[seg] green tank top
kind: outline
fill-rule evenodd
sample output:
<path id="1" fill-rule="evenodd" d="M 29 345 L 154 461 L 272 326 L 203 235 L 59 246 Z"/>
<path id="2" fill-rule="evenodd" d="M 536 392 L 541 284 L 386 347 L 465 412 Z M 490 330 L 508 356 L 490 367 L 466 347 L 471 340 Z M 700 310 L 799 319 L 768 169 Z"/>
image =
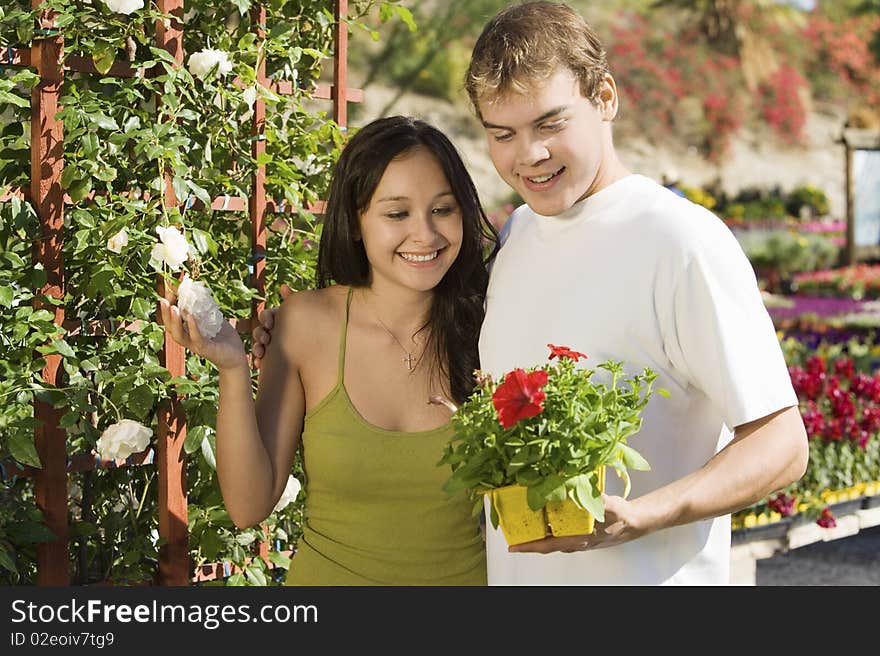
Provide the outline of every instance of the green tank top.
<path id="1" fill-rule="evenodd" d="M 452 423 L 431 430 L 412 432 L 391 431 L 372 425 L 361 416 L 349 398 L 343 380 L 348 319 L 352 288 L 347 295 L 345 318 L 340 342 L 337 384 L 326 397 L 305 415 L 302 442 L 306 477 L 305 522 L 286 580 L 286 585 L 486 585 L 485 551 L 477 517 L 471 516 L 471 504 L 461 495 L 451 498 L 441 488 L 451 472 L 448 466 L 436 466 L 452 433 Z"/>

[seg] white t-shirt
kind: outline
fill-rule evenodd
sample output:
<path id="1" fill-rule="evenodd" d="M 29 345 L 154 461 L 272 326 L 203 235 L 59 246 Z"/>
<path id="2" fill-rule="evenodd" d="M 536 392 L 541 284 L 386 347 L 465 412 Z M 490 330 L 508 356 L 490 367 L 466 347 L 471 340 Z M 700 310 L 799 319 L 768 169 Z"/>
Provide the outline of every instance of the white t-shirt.
<path id="1" fill-rule="evenodd" d="M 644 410 L 642 430 L 627 441 L 649 461 L 652 471 L 631 471 L 633 499 L 697 470 L 732 439 L 733 428 L 797 403 L 776 334 L 761 299 L 752 268 L 731 231 L 712 213 L 640 175 L 630 175 L 580 202 L 560 216 L 538 216 L 525 205 L 515 211 L 505 227 L 506 239 L 493 264 L 479 346 L 482 368 L 497 378 L 516 367 L 528 367 L 548 361 L 548 343 L 570 347 L 589 356 L 578 365 L 591 368 L 608 359 L 623 361 L 628 376 L 650 367 L 659 374 L 654 386 L 669 390 L 670 398 L 654 394 Z M 509 554 L 502 532 L 488 524 L 487 535 L 489 584 L 581 585 L 726 584 L 729 579 L 730 520 L 727 516 L 666 529 L 619 546 L 577 553 Z M 622 494 L 622 483 L 609 471 L 607 493 Z M 598 369 L 593 380 L 601 381 L 605 372 Z"/>

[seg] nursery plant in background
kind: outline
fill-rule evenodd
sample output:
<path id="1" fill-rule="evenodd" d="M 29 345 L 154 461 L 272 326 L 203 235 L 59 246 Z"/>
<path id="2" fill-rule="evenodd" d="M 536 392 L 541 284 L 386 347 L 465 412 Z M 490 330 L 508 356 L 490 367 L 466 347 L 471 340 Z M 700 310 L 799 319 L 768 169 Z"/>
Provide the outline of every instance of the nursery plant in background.
<path id="1" fill-rule="evenodd" d="M 796 339 L 787 339 L 782 342 L 793 385 L 797 394 L 810 445 L 810 457 L 806 473 L 799 481 L 734 516 L 734 526 L 742 526 L 745 518 L 775 512 L 778 518 L 800 514 L 830 529 L 834 524 L 834 518 L 828 507 L 833 501 L 880 493 L 880 373 L 877 368 L 878 350 L 874 344 L 853 339 L 848 341 L 811 347 Z"/>
<path id="2" fill-rule="evenodd" d="M 312 91 L 333 48 L 332 4 L 321 0 L 273 0 L 267 4 L 266 38 L 259 42 L 251 26 L 250 2 L 187 1 L 182 19 L 185 57 L 183 67 L 156 45 L 156 23 L 167 20 L 152 3 L 48 1 L 64 39 L 64 58 L 80 57 L 94 62 L 98 75 L 66 71 L 58 116 L 64 123 L 64 169 L 61 183 L 73 203 L 64 211 L 65 314 L 82 325 L 74 334 L 55 324 L 51 313 L 32 305 L 46 279 L 45 271 L 31 265 L 30 247 L 38 235 L 38 220 L 30 204 L 7 192 L 29 186 L 29 92 L 39 79 L 28 68 L 0 70 L 0 199 L 0 302 L 0 463 L 41 466 L 33 443 L 33 399 L 53 404 L 61 413 L 69 457 L 93 453 L 109 427 L 129 420 L 155 433 L 157 407 L 173 391 L 181 395 L 188 427 L 185 445 L 191 563 L 227 561 L 242 568 L 228 583 L 267 584 L 275 577 L 261 558 L 245 563 L 255 542 L 267 536 L 279 551 L 289 549 L 299 530 L 301 503 L 281 505 L 260 528 L 236 530 L 224 510 L 214 468 L 214 427 L 217 403 L 216 373 L 210 364 L 190 355 L 185 376 L 172 379 L 159 360 L 164 331 L 156 323 L 156 268 L 209 280 L 221 312 L 232 319 L 249 317 L 256 292 L 249 286 L 251 250 L 247 214 L 207 210 L 213 197 L 247 198 L 257 165 L 266 165 L 266 191 L 279 208 L 304 208 L 321 197 L 344 134 L 332 120 L 309 104 Z M 155 469 L 135 466 L 71 473 L 70 564 L 74 583 L 141 582 L 155 574 L 158 548 Z M 301 210 L 270 219 L 266 271 L 269 304 L 278 304 L 280 282 L 299 288 L 311 284 L 320 225 L 315 216 Z M 33 542 L 49 537 L 37 530 L 22 530 L 39 521 L 30 479 L 7 476 L 0 487 L 4 509 L 0 516 L 0 582 L 31 583 L 34 575 Z M 34 38 L 34 15 L 27 0 L 11 0 L 0 7 L 0 45 L 27 49 Z M 349 3 L 351 27 L 409 14 L 394 0 L 360 0 Z M 251 155 L 253 108 L 257 96 L 267 101 L 266 152 L 257 162 Z M 54 386 L 40 376 L 46 354 L 62 355 L 62 375 Z M 257 83 L 257 70 L 264 61 L 270 82 L 292 83 L 293 93 L 280 95 Z M 106 75 L 115 62 L 147 73 L 128 78 Z M 162 207 L 166 171 L 180 207 Z M 286 567 L 286 556 L 275 553 L 275 565 Z"/>

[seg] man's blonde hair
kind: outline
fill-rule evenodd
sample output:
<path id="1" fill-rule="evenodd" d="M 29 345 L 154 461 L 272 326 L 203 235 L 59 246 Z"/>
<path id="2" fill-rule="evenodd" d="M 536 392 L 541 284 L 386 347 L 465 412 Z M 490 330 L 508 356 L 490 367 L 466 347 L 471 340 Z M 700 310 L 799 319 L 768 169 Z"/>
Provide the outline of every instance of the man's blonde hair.
<path id="1" fill-rule="evenodd" d="M 475 45 L 465 79 L 465 88 L 479 117 L 479 100 L 495 100 L 511 92 L 527 95 L 533 85 L 547 80 L 562 66 L 568 68 L 580 83 L 580 90 L 584 97 L 595 102 L 605 75 L 609 72 L 605 50 L 597 36 L 581 15 L 565 4 L 553 2 L 528 2 L 505 8 L 492 18 L 483 30 Z"/>

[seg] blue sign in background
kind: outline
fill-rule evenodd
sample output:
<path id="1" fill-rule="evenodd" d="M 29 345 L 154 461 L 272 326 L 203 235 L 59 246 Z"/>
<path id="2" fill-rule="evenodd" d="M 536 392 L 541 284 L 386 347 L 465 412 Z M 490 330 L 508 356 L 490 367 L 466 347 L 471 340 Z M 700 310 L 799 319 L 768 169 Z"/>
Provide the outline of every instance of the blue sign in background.
<path id="1" fill-rule="evenodd" d="M 880 244 L 880 150 L 854 150 L 852 162 L 853 170 L 853 216 L 855 232 L 855 246 L 875 246 Z"/>

